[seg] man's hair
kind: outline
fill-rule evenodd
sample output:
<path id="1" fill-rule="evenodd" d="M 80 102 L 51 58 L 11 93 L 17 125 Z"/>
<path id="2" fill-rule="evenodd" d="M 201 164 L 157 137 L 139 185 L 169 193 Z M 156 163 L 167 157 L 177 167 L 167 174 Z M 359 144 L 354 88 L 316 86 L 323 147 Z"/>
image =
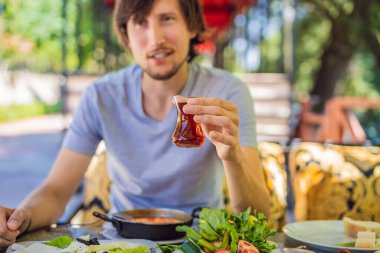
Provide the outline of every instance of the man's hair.
<path id="1" fill-rule="evenodd" d="M 138 22 L 143 20 L 151 11 L 155 0 L 117 0 L 114 12 L 113 20 L 114 28 L 116 32 L 119 39 L 125 48 L 129 50 L 127 44 L 128 46 L 128 37 L 127 30 L 126 26 L 128 21 L 132 18 L 133 20 Z M 196 56 L 195 45 L 203 42 L 202 35 L 206 29 L 203 13 L 199 0 L 178 0 L 181 8 L 182 13 L 184 16 L 187 27 L 191 32 L 196 32 L 196 36 L 190 40 L 190 47 L 188 57 L 189 62 Z"/>

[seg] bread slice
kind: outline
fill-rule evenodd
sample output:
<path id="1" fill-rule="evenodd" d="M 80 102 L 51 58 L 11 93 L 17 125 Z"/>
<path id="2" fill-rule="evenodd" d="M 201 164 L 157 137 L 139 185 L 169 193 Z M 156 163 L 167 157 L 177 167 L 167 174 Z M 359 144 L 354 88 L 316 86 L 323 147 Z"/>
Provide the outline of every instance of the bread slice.
<path id="1" fill-rule="evenodd" d="M 366 238 L 374 240 L 376 240 L 376 233 L 372 231 L 359 231 L 357 234 L 357 238 Z"/>
<path id="2" fill-rule="evenodd" d="M 375 248 L 375 241 L 374 239 L 366 238 L 357 238 L 355 242 L 355 248 Z"/>
<path id="3" fill-rule="evenodd" d="M 368 221 L 364 221 L 354 220 L 348 217 L 344 217 L 343 219 L 344 225 L 344 229 L 347 235 L 348 235 L 355 238 L 357 237 L 359 231 L 372 231 L 376 233 L 376 236 L 380 236 L 380 222 Z"/>

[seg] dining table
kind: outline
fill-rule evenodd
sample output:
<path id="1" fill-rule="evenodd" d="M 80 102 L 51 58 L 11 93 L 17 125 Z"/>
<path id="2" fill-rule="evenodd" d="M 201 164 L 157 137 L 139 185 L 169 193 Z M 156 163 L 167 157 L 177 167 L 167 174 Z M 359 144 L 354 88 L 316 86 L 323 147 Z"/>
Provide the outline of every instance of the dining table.
<path id="1" fill-rule="evenodd" d="M 38 241 L 48 241 L 59 236 L 69 236 L 75 238 L 82 236 L 88 235 L 92 238 L 96 238 L 100 240 L 107 240 L 103 233 L 104 230 L 102 226 L 98 226 L 76 225 L 69 224 L 57 225 L 55 224 L 48 227 L 43 228 L 33 231 L 31 231 L 17 238 L 17 242 Z M 282 232 L 278 232 L 269 239 L 276 243 L 280 249 L 285 247 L 289 247 L 293 248 L 298 247 L 303 247 L 300 243 L 288 237 Z M 0 253 L 5 253 L 8 248 L 0 248 Z"/>

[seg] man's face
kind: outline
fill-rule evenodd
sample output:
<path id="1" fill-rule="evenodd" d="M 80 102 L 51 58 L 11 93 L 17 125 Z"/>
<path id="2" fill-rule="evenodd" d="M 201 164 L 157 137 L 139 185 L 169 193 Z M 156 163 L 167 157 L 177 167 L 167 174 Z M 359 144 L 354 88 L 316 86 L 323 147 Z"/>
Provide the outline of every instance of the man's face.
<path id="1" fill-rule="evenodd" d="M 180 8 L 178 0 L 156 0 L 150 13 L 140 22 L 133 20 L 133 16 L 127 23 L 127 30 L 129 42 L 128 45 L 136 61 L 151 78 L 158 80 L 164 80 L 174 76 L 181 67 L 186 66 L 187 58 L 189 50 L 189 40 L 194 37 L 196 33 L 188 31 L 187 25 Z"/>

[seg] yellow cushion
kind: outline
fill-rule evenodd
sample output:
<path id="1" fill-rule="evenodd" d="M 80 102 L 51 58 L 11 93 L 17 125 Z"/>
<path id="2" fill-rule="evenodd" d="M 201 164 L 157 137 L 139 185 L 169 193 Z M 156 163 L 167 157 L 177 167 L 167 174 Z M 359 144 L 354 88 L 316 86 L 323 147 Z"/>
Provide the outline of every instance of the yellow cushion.
<path id="1" fill-rule="evenodd" d="M 341 219 L 346 216 L 356 219 L 380 221 L 380 148 L 376 147 L 343 146 L 314 143 L 302 143 L 291 149 L 289 159 L 289 163 L 295 197 L 295 220 L 323 219 Z"/>
<path id="2" fill-rule="evenodd" d="M 286 199 L 287 195 L 287 176 L 285 168 L 285 158 L 283 150 L 281 146 L 277 144 L 273 143 L 264 142 L 259 144 L 259 149 L 262 167 L 264 170 L 265 177 L 267 186 L 269 190 L 271 203 L 270 208 L 270 216 L 268 220 L 270 225 L 273 229 L 280 230 L 286 223 L 286 215 L 287 203 Z"/>
<path id="3" fill-rule="evenodd" d="M 86 223 L 90 223 L 99 220 L 91 214 L 95 211 L 103 213 L 107 213 L 110 208 L 110 201 L 109 197 L 110 187 L 111 182 L 108 174 L 107 167 L 107 158 L 105 146 L 100 145 L 97 151 L 97 154 L 93 158 L 85 174 L 84 187 L 83 205 L 76 215 L 72 218 L 71 223 L 75 224 Z M 103 224 L 97 222 L 96 225 L 99 226 Z"/>

